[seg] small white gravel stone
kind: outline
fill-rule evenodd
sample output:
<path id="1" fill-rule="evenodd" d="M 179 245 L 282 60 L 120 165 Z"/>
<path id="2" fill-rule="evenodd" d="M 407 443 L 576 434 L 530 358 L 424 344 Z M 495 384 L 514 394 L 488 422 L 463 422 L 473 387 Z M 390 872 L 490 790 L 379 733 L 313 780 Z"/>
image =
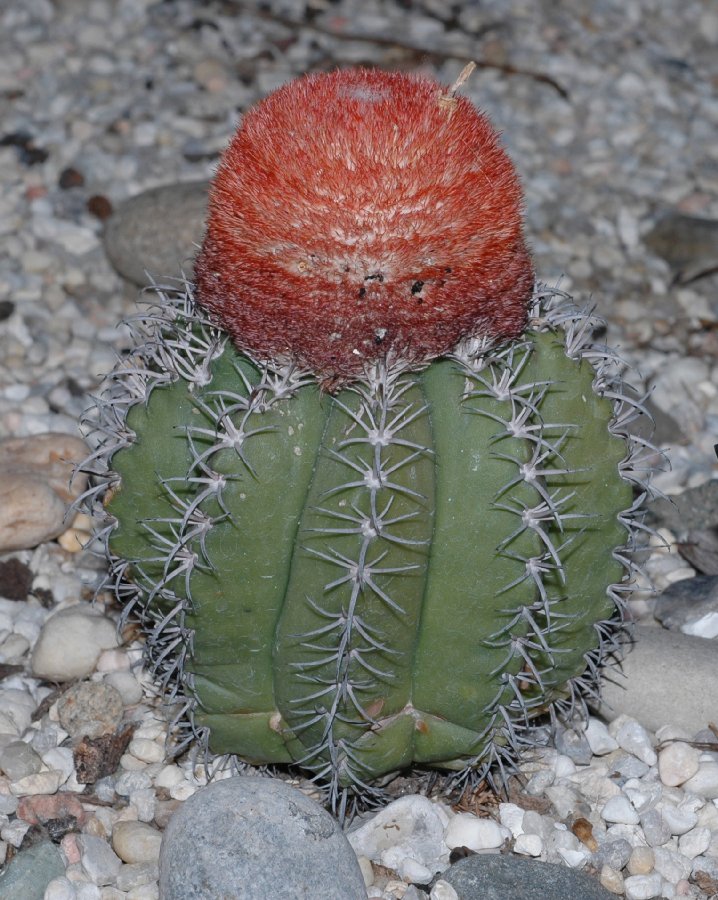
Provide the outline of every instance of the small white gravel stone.
<path id="1" fill-rule="evenodd" d="M 718 799 L 718 762 L 700 762 L 697 772 L 683 784 L 684 790 L 706 799 Z"/>
<path id="2" fill-rule="evenodd" d="M 128 751 L 137 758 L 147 763 L 153 763 L 163 761 L 165 753 L 163 747 L 155 741 L 142 738 L 135 738 L 130 743 L 128 747 Z"/>
<path id="3" fill-rule="evenodd" d="M 499 815 L 500 823 L 510 831 L 514 839 L 523 833 L 522 824 L 525 811 L 517 805 L 512 803 L 499 803 Z"/>
<path id="4" fill-rule="evenodd" d="M 63 780 L 62 773 L 52 770 L 48 770 L 29 775 L 10 784 L 11 791 L 18 797 L 42 794 L 54 794 L 59 788 Z"/>
<path id="5" fill-rule="evenodd" d="M 447 882 L 441 879 L 433 886 L 430 895 L 430 900 L 460 900 L 459 896 L 451 885 Z"/>
<path id="6" fill-rule="evenodd" d="M 694 828 L 697 823 L 697 814 L 693 811 L 684 807 L 677 807 L 671 804 L 663 804 L 660 809 L 663 820 L 669 829 L 672 835 L 682 835 Z"/>
<path id="7" fill-rule="evenodd" d="M 43 900 L 76 900 L 77 895 L 74 884 L 65 876 L 60 876 L 51 880 L 46 886 Z"/>
<path id="8" fill-rule="evenodd" d="M 700 752 L 688 744 L 681 741 L 677 741 L 662 749 L 658 755 L 658 770 L 661 781 L 668 786 L 677 786 L 682 784 L 697 773 L 699 766 Z"/>
<path id="9" fill-rule="evenodd" d="M 605 724 L 598 719 L 591 717 L 584 732 L 586 739 L 594 755 L 601 756 L 618 749 L 618 743 L 610 734 Z"/>
<path id="10" fill-rule="evenodd" d="M 528 834 L 522 833 L 516 837 L 513 849 L 513 853 L 534 857 L 539 857 L 543 851 L 543 842 L 540 836 L 535 834 Z"/>
<path id="11" fill-rule="evenodd" d="M 625 897 L 629 900 L 650 900 L 661 896 L 662 879 L 659 873 L 655 872 L 648 875 L 635 875 L 625 878 L 624 883 Z"/>
<path id="12" fill-rule="evenodd" d="M 615 738 L 621 748 L 632 754 L 649 766 L 655 765 L 657 761 L 657 756 L 653 748 L 651 738 L 647 730 L 635 720 L 627 719 L 617 730 Z"/>
<path id="13" fill-rule="evenodd" d="M 400 862 L 397 871 L 401 878 L 409 883 L 424 884 L 430 883 L 433 877 L 431 870 L 411 858 L 407 857 Z"/>
<path id="14" fill-rule="evenodd" d="M 557 850 L 558 855 L 565 863 L 569 868 L 581 868 L 587 861 L 589 856 L 588 852 L 581 850 L 573 850 L 561 847 L 560 846 Z"/>
<path id="15" fill-rule="evenodd" d="M 688 859 L 693 859 L 706 851 L 711 842 L 711 833 L 710 829 L 703 827 L 697 827 L 682 835 L 679 839 L 678 846 L 680 853 Z"/>
<path id="16" fill-rule="evenodd" d="M 128 671 L 112 671 L 105 676 L 104 681 L 116 690 L 121 697 L 125 706 L 131 706 L 141 702 L 143 695 L 142 687 L 132 673 Z"/>
<path id="17" fill-rule="evenodd" d="M 477 851 L 489 849 L 495 849 L 501 846 L 510 832 L 492 820 L 479 818 L 469 813 L 460 813 L 452 817 L 444 834 L 444 841 L 450 849 L 464 846 L 471 850 Z"/>
<path id="18" fill-rule="evenodd" d="M 630 825 L 638 824 L 639 820 L 639 816 L 635 809 L 627 798 L 622 793 L 609 799 L 603 807 L 601 811 L 601 816 L 606 822 Z"/>

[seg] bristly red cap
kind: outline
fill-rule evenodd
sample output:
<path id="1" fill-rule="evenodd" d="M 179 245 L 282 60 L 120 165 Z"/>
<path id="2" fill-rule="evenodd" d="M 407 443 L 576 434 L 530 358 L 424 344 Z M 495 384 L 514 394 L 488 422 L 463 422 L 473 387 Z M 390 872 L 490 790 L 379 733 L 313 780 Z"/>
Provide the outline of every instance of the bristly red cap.
<path id="1" fill-rule="evenodd" d="M 222 159 L 211 190 L 206 237 L 195 265 L 198 300 L 241 348 L 264 358 L 288 355 L 315 372 L 325 384 L 336 384 L 360 374 L 368 362 L 388 355 L 419 364 L 446 353 L 464 336 L 518 337 L 524 330 L 534 274 L 522 231 L 522 195 L 517 175 L 488 119 L 467 100 L 429 78 L 373 70 L 353 69 L 303 77 L 278 89 L 248 112 Z"/>

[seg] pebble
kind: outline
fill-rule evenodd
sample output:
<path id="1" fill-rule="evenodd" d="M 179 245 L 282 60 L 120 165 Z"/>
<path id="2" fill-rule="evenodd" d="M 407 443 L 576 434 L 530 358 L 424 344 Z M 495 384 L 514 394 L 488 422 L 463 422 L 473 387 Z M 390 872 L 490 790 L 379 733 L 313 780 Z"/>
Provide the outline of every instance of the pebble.
<path id="1" fill-rule="evenodd" d="M 623 676 L 606 675 L 602 687 L 603 703 L 600 708 L 601 714 L 611 720 L 623 714 L 639 719 L 644 729 L 655 730 L 669 722 L 693 735 L 716 717 L 715 698 L 718 694 L 718 668 L 715 664 L 715 646 L 704 639 L 666 630 L 658 627 L 637 625 L 635 629 L 636 640 L 622 662 Z M 649 746 L 643 745 L 647 755 L 643 761 L 650 765 L 655 765 Z"/>
<path id="2" fill-rule="evenodd" d="M 143 696 L 143 692 L 142 687 L 135 676 L 131 672 L 121 671 L 115 671 L 105 675 L 104 682 L 115 690 L 121 696 L 124 706 L 132 706 L 140 702 Z"/>
<path id="3" fill-rule="evenodd" d="M 593 755 L 600 756 L 610 753 L 618 748 L 619 744 L 610 734 L 606 725 L 601 721 L 595 717 L 591 717 L 584 733 L 588 744 Z"/>
<path id="4" fill-rule="evenodd" d="M 112 832 L 112 848 L 124 863 L 158 863 L 162 833 L 144 822 L 120 821 L 114 825 Z"/>
<path id="5" fill-rule="evenodd" d="M 695 774 L 688 779 L 683 785 L 685 790 L 698 796 L 707 799 L 718 799 L 718 762 L 700 762 L 698 769 Z"/>
<path id="6" fill-rule="evenodd" d="M 67 528 L 66 515 L 68 506 L 85 489 L 86 477 L 80 474 L 71 482 L 74 465 L 87 458 L 88 449 L 83 441 L 66 434 L 48 433 L 27 438 L 21 437 L 0 441 L 0 553 L 34 547 L 61 534 Z"/>
<path id="7" fill-rule="evenodd" d="M 627 900 L 650 900 L 661 896 L 662 880 L 660 874 L 654 872 L 648 875 L 632 875 L 624 879 L 624 889 Z"/>
<path id="8" fill-rule="evenodd" d="M 88 737 L 97 738 L 103 735 L 114 733 L 122 718 L 124 706 L 121 695 L 110 685 L 103 682 L 90 682 L 78 683 L 66 691 L 58 701 L 57 710 L 61 726 L 74 738 Z"/>
<path id="9" fill-rule="evenodd" d="M 478 854 L 460 860 L 441 875 L 442 879 L 454 888 L 461 900 L 522 900 L 536 900 L 541 897 L 553 900 L 608 900 L 613 896 L 600 885 L 598 880 L 578 870 L 519 857 L 494 854 L 486 855 Z"/>
<path id="10" fill-rule="evenodd" d="M 515 840 L 513 848 L 513 852 L 520 855 L 524 855 L 534 857 L 540 857 L 544 848 L 542 839 L 539 835 L 533 834 L 520 834 Z"/>
<path id="11" fill-rule="evenodd" d="M 627 864 L 627 869 L 631 875 L 642 875 L 649 874 L 654 870 L 655 858 L 652 849 L 649 847 L 639 845 L 633 849 Z"/>
<path id="12" fill-rule="evenodd" d="M 94 884 L 100 887 L 110 885 L 114 882 L 122 864 L 120 859 L 105 840 L 99 837 L 81 833 L 76 839 L 80 850 L 82 867 Z"/>
<path id="13" fill-rule="evenodd" d="M 32 671 L 39 678 L 50 681 L 65 682 L 90 675 L 101 652 L 106 649 L 117 646 L 118 641 L 115 624 L 88 604 L 79 603 L 61 610 L 47 620 L 34 647 L 31 660 Z"/>
<path id="14" fill-rule="evenodd" d="M 245 885 L 247 900 L 271 897 L 281 900 L 295 900 L 302 897 L 314 900 L 333 900 L 337 897 L 358 900 L 366 896 L 363 876 L 354 852 L 333 818 L 313 801 L 283 782 L 274 779 L 240 776 L 212 783 L 189 798 L 170 820 L 164 834 L 159 861 L 161 897 L 165 900 L 196 900 L 235 894 L 237 884 Z"/>
<path id="15" fill-rule="evenodd" d="M 42 759 L 33 749 L 30 745 L 22 741 L 13 741 L 0 750 L 0 769 L 13 783 L 25 777 L 39 772 L 42 766 Z"/>
<path id="16" fill-rule="evenodd" d="M 444 843 L 451 849 L 462 847 L 475 851 L 499 848 L 511 833 L 491 819 L 482 819 L 468 813 L 460 813 L 452 817 L 444 833 Z"/>
<path id="17" fill-rule="evenodd" d="M 665 786 L 677 786 L 683 783 L 696 774 L 699 768 L 700 752 L 688 744 L 681 741 L 677 741 L 662 749 L 658 755 L 658 769 L 660 778 Z"/>
<path id="18" fill-rule="evenodd" d="M 161 186 L 144 191 L 119 205 L 105 226 L 104 247 L 109 259 L 120 274 L 137 285 L 144 286 L 154 279 L 161 283 L 163 279 L 179 277 L 183 271 L 190 278 L 192 274 L 192 259 L 203 235 L 208 193 L 208 182 L 201 181 Z"/>
<path id="19" fill-rule="evenodd" d="M 450 821 L 448 813 L 441 805 L 421 796 L 406 796 L 392 802 L 365 822 L 347 833 L 347 838 L 357 855 L 362 855 L 379 864 L 391 868 L 404 858 L 413 858 L 432 872 L 441 872 L 448 864 L 450 851 L 444 840 L 446 828 Z"/>
<path id="20" fill-rule="evenodd" d="M 600 872 L 600 884 L 612 894 L 620 895 L 624 895 L 624 879 L 621 873 L 612 868 L 608 865 L 604 865 Z"/>
<path id="21" fill-rule="evenodd" d="M 601 816 L 606 822 L 633 825 L 639 823 L 639 816 L 635 809 L 627 798 L 622 795 L 617 795 L 608 800 L 601 811 Z"/>
<path id="22" fill-rule="evenodd" d="M 656 600 L 654 614 L 665 628 L 682 631 L 683 633 L 709 639 L 718 636 L 718 575 L 705 575 L 681 580 L 669 586 Z"/>
<path id="23" fill-rule="evenodd" d="M 0 876 L 0 896 L 5 900 L 42 900 L 46 886 L 54 878 L 64 875 L 65 867 L 61 854 L 55 845 L 48 841 L 43 841 L 21 851 L 14 857 Z"/>

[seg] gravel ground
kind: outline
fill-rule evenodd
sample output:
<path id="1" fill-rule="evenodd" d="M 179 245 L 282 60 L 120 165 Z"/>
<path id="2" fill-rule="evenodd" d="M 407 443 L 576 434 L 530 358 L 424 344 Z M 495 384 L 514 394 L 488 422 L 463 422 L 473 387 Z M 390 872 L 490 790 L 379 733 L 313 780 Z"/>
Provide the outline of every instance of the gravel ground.
<path id="1" fill-rule="evenodd" d="M 151 186 L 208 178 L 241 113 L 269 91 L 299 74 L 358 64 L 429 73 L 450 84 L 469 59 L 479 64 L 465 90 L 498 126 L 525 185 L 527 229 L 540 278 L 594 305 L 607 322 L 607 338 L 635 368 L 628 378 L 641 390 L 655 389 L 652 401 L 673 467 L 656 481 L 669 494 L 716 478 L 714 445 L 718 427 L 718 275 L 687 281 L 679 272 L 690 262 L 716 263 L 716 249 L 692 244 L 684 261 L 677 249 L 692 241 L 673 219 L 662 241 L 648 237 L 656 223 L 669 213 L 718 219 L 718 9 L 707 0 L 606 0 L 590 3 L 531 3 L 521 0 L 451 3 L 444 0 L 319 0 L 254 3 L 123 0 L 27 0 L 0 11 L 0 239 L 0 438 L 34 436 L 50 431 L 77 435 L 77 418 L 128 338 L 117 322 L 134 311 L 137 289 L 120 278 L 106 258 L 102 226 L 113 206 Z M 170 766 L 157 757 L 166 726 L 158 715 L 137 639 L 118 649 L 103 647 L 91 679 L 133 672 L 144 697 L 131 702 L 133 685 L 114 678 L 141 731 L 123 758 L 124 772 L 139 771 L 147 780 L 108 786 L 89 816 L 85 833 L 109 838 L 113 824 L 106 805 L 118 801 L 119 815 L 161 827 L 172 805 L 189 796 L 204 776 L 187 759 Z M 91 597 L 103 564 L 72 547 L 68 537 L 6 554 L 31 567 L 35 597 L 15 605 L 4 641 L 19 635 L 24 641 L 0 645 L 0 663 L 26 667 L 48 611 Z M 62 839 L 70 888 L 51 897 L 151 898 L 157 890 L 152 874 L 111 882 L 88 876 L 81 845 Z M 658 587 L 695 574 L 671 547 L 655 554 L 648 565 Z M 10 803 L 0 806 L 0 852 L 12 854 L 25 837 Z M 6 678 L 2 689 L 25 691 L 37 706 L 51 691 L 41 680 L 23 672 Z M 657 896 L 707 896 L 681 872 L 670 893 L 665 875 Z M 55 725 L 55 743 L 63 743 L 56 705 L 33 727 L 43 735 Z M 648 614 L 652 602 L 644 592 L 633 604 L 637 616 Z M 58 752 L 43 768 L 60 766 L 63 747 L 46 744 Z M 543 767 L 569 778 L 552 756 Z M 373 896 L 400 897 L 399 885 Z M 0 777 L 0 797 L 8 794 L 8 774 Z"/>

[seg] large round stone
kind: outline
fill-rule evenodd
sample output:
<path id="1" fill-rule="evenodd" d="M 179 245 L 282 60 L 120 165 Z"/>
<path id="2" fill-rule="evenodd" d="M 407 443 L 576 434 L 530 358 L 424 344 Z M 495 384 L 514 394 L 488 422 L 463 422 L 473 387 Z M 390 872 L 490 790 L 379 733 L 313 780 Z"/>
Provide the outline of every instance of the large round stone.
<path id="1" fill-rule="evenodd" d="M 160 896 L 165 900 L 205 900 L 211 896 L 225 900 L 268 900 L 365 900 L 366 889 L 356 856 L 335 820 L 323 809 L 296 789 L 279 780 L 240 776 L 208 785 L 189 798 L 170 820 L 164 834 L 160 854 Z"/>

